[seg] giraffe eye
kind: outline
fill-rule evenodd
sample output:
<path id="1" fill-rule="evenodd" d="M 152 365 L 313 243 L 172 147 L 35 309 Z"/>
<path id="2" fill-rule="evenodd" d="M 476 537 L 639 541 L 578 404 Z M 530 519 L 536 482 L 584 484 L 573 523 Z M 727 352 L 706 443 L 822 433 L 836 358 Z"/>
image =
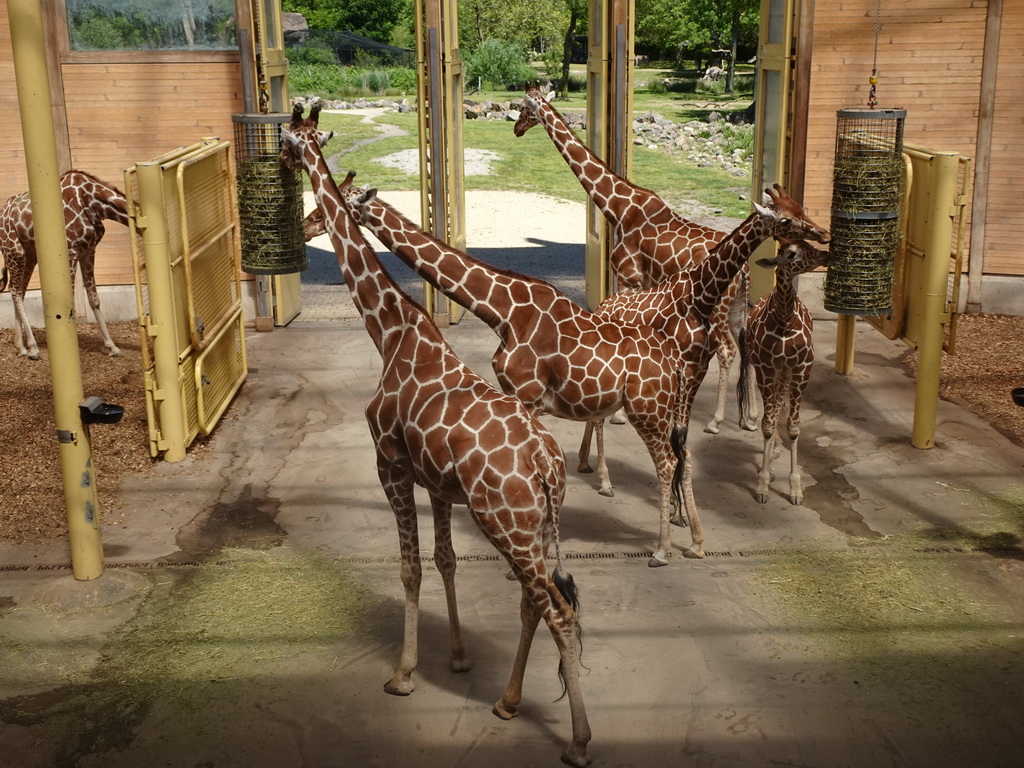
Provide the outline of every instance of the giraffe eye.
<path id="1" fill-rule="evenodd" d="M 791 225 L 790 224 L 792 220 L 791 219 L 787 217 L 780 220 L 780 223 L 785 226 Z"/>

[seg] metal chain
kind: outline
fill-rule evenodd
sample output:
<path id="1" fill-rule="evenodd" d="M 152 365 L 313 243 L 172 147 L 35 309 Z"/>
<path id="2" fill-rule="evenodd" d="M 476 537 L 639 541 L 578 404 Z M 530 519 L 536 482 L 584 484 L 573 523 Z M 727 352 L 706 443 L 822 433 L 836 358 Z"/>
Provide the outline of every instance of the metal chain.
<path id="1" fill-rule="evenodd" d="M 881 19 L 880 18 L 881 0 L 876 0 L 875 28 L 874 47 L 874 56 L 871 76 L 869 80 L 870 86 L 868 101 L 868 107 L 874 109 L 877 103 L 876 95 L 877 75 L 877 62 Z"/>

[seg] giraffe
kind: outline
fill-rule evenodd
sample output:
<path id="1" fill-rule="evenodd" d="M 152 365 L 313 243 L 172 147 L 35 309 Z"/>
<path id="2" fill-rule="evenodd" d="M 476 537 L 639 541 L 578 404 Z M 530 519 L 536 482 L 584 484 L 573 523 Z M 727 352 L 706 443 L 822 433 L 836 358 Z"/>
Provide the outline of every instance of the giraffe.
<path id="1" fill-rule="evenodd" d="M 653 191 L 634 184 L 618 175 L 578 139 L 565 119 L 548 101 L 553 91 L 546 94 L 535 84 L 526 87 L 519 117 L 514 126 L 514 134 L 520 138 L 533 126 L 542 125 L 589 197 L 601 211 L 611 226 L 612 244 L 610 264 L 618 290 L 649 288 L 691 266 L 705 257 L 727 233 L 684 219 Z M 737 339 L 745 321 L 749 276 L 745 263 L 722 294 L 711 323 L 711 342 L 718 360 L 719 375 L 715 412 L 703 431 L 717 434 L 724 419 L 729 374 L 738 350 Z M 583 462 L 581 471 L 590 471 L 588 463 Z M 601 315 L 604 310 L 600 305 L 595 311 Z M 612 422 L 622 423 L 616 416 Z"/>
<path id="2" fill-rule="evenodd" d="M 717 298 L 761 243 L 772 236 L 828 241 L 828 234 L 806 216 L 801 207 L 777 183 L 773 189 L 765 189 L 762 206 L 754 203 L 754 211 L 727 237 L 718 243 L 702 261 L 648 289 L 614 294 L 603 302 L 600 314 L 624 325 L 642 325 L 657 329 L 676 340 L 682 360 L 693 362 L 696 378 L 682 379 L 680 386 L 683 412 L 688 413 L 710 361 L 711 349 L 706 340 L 713 317 L 722 305 Z M 596 419 L 585 431 L 579 454 L 580 466 L 585 472 L 588 461 L 591 431 L 596 431 L 598 438 L 598 473 L 602 493 L 612 496 L 612 488 L 603 452 L 603 425 Z M 741 426 L 753 422 L 748 412 L 741 412 Z M 690 457 L 688 452 L 684 467 L 690 468 Z M 683 486 L 689 488 L 688 474 Z"/>
<path id="3" fill-rule="evenodd" d="M 102 314 L 94 274 L 95 250 L 105 233 L 104 220 L 110 220 L 128 226 L 127 203 L 121 191 L 85 171 L 71 170 L 61 176 L 60 185 L 64 208 L 65 227 L 73 290 L 77 267 L 80 267 L 87 297 L 105 345 L 111 357 L 121 356 L 122 352 L 112 340 Z M 10 197 L 0 212 L 0 251 L 5 263 L 3 273 L 9 273 L 11 293 L 15 311 L 15 341 L 20 355 L 33 360 L 39 360 L 38 346 L 24 308 L 24 299 L 29 281 L 37 263 L 33 220 L 29 196 L 26 192 Z"/>
<path id="4" fill-rule="evenodd" d="M 378 475 L 396 518 L 401 550 L 401 575 L 406 597 L 404 642 L 399 664 L 384 691 L 406 696 L 414 690 L 412 674 L 417 664 L 418 602 L 421 574 L 414 485 L 422 485 L 429 495 L 435 527 L 435 561 L 443 580 L 449 612 L 452 671 L 467 671 L 473 665 L 463 643 L 454 587 L 456 561 L 451 539 L 451 505 L 464 503 L 483 534 L 508 562 L 521 585 L 522 632 L 509 684 L 492 711 L 504 720 L 517 716 L 528 653 L 541 617 L 547 623 L 560 653 L 559 672 L 571 703 L 572 739 L 561 759 L 572 766 L 586 766 L 590 730 L 583 701 L 576 654 L 578 597 L 574 581 L 562 568 L 558 524 L 565 488 L 565 461 L 557 441 L 517 399 L 502 392 L 464 366 L 425 311 L 394 284 L 359 231 L 320 151 L 332 134 L 318 130 L 318 107 L 304 120 L 301 105 L 295 108 L 289 128 L 282 130 L 282 160 L 292 169 L 306 168 L 345 280 L 368 332 L 382 358 L 384 371 L 365 413 L 376 450 Z M 545 558 L 553 539 L 557 566 L 550 572 Z M 359 191 L 358 198 L 369 204 L 377 191 Z M 351 171 L 341 187 L 351 189 Z"/>
<path id="5" fill-rule="evenodd" d="M 800 403 L 808 382 L 813 361 L 812 321 L 809 311 L 797 295 L 795 281 L 798 275 L 828 264 L 829 253 L 804 242 L 779 238 L 781 248 L 775 257 L 759 259 L 757 265 L 775 269 L 776 284 L 773 290 L 760 299 L 750 312 L 745 331 L 741 335 L 741 367 L 738 391 L 741 414 L 749 403 L 752 394 L 745 383 L 753 369 L 764 404 L 761 426 L 764 445 L 755 498 L 760 504 L 768 501 L 768 485 L 773 478 L 772 463 L 777 452 L 777 422 L 788 400 L 789 412 L 787 426 L 790 443 L 790 502 L 794 505 L 802 504 L 802 480 L 799 468 L 797 447 L 800 430 Z"/>
<path id="6" fill-rule="evenodd" d="M 670 520 L 673 508 L 685 503 L 692 544 L 682 552 L 686 557 L 703 558 L 703 530 L 693 501 L 683 490 L 681 462 L 685 453 L 685 421 L 676 413 L 677 385 L 681 378 L 696 376 L 689 363 L 678 361 L 676 343 L 664 334 L 641 326 L 627 326 L 597 316 L 579 306 L 547 282 L 506 270 L 496 269 L 430 236 L 378 197 L 363 201 L 353 186 L 345 194 L 355 219 L 424 279 L 482 319 L 501 339 L 491 363 L 499 385 L 506 392 L 518 396 L 532 412 L 578 421 L 590 421 L 624 409 L 627 419 L 643 440 L 655 466 L 659 484 L 659 541 L 647 564 L 653 567 L 666 565 L 671 545 Z"/>

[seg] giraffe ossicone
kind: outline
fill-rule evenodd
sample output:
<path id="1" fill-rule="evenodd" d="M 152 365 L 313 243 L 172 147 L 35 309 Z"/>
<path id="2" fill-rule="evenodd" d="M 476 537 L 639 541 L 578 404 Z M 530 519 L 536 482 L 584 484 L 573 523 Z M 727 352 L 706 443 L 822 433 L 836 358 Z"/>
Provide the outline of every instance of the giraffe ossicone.
<path id="1" fill-rule="evenodd" d="M 104 220 L 110 220 L 128 226 L 127 200 L 119 189 L 84 171 L 72 170 L 62 175 L 60 180 L 72 289 L 75 283 L 76 273 L 80 268 L 87 299 L 109 355 L 116 357 L 122 354 L 110 336 L 101 308 L 94 275 L 95 251 L 105 233 Z M 9 282 L 15 315 L 14 338 L 20 355 L 33 360 L 39 360 L 38 346 L 24 307 L 27 288 L 37 262 L 34 224 L 29 194 L 25 192 L 11 197 L 0 211 L 0 255 L 4 262 L 0 283 L 0 291 Z"/>
<path id="2" fill-rule="evenodd" d="M 556 440 L 518 399 L 502 392 L 464 365 L 425 311 L 398 287 L 380 263 L 351 215 L 349 204 L 373 205 L 377 190 L 354 187 L 352 171 L 338 188 L 320 151 L 329 136 L 318 129 L 318 107 L 304 120 L 301 104 L 295 107 L 289 127 L 282 130 L 282 160 L 289 168 L 306 170 L 345 281 L 383 362 L 381 378 L 365 412 L 375 448 L 379 478 L 395 517 L 401 547 L 401 578 L 405 592 L 405 627 L 401 657 L 384 691 L 405 696 L 414 690 L 412 675 L 418 660 L 418 605 L 422 570 L 414 489 L 419 484 L 428 492 L 434 521 L 435 562 L 444 582 L 450 626 L 450 668 L 459 673 L 473 666 L 462 639 L 454 583 L 456 560 L 451 538 L 452 504 L 466 505 L 478 528 L 509 564 L 521 587 L 521 636 L 506 690 L 492 711 L 504 720 L 517 716 L 528 653 L 540 619 L 548 625 L 559 652 L 559 672 L 569 698 L 573 736 L 561 759 L 580 768 L 588 765 L 587 748 L 591 735 L 579 679 L 577 589 L 561 565 L 559 518 L 565 491 L 565 458 Z M 549 544 L 554 543 L 555 568 L 548 567 Z"/>

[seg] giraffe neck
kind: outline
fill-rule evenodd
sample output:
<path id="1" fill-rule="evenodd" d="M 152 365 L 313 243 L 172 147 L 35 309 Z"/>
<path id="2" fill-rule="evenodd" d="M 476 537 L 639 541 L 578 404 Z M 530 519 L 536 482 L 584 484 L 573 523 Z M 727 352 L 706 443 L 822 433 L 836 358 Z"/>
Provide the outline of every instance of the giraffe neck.
<path id="1" fill-rule="evenodd" d="M 539 99 L 538 117 L 558 150 L 567 163 L 588 196 L 606 217 L 614 221 L 619 219 L 632 198 L 636 187 L 618 175 L 586 145 L 580 141 L 562 115 L 543 99 Z"/>
<path id="2" fill-rule="evenodd" d="M 545 290 L 553 294 L 555 290 L 543 282 L 492 267 L 450 246 L 420 229 L 390 205 L 377 198 L 364 206 L 352 206 L 359 223 L 368 228 L 387 247 L 422 278 L 477 316 L 498 333 L 506 326 L 515 307 L 513 289 L 519 295 L 536 297 L 538 291 Z"/>
<path id="3" fill-rule="evenodd" d="M 344 204 L 342 195 L 318 148 L 306 142 L 303 159 L 318 206 L 323 213 L 325 226 L 337 255 L 340 269 L 370 337 L 383 358 L 388 359 L 387 349 L 390 341 L 397 336 L 396 332 L 407 326 L 417 324 L 434 328 L 431 322 L 417 323 L 427 319 L 425 314 L 394 282 L 381 265 Z"/>
<path id="4" fill-rule="evenodd" d="M 690 271 L 693 278 L 692 308 L 702 316 L 707 318 L 734 278 L 758 246 L 773 234 L 771 224 L 762 216 L 755 211 L 714 248 L 707 257 Z"/>
<path id="5" fill-rule="evenodd" d="M 79 171 L 72 171 L 67 174 L 67 183 L 71 185 L 71 194 L 79 199 L 81 207 L 88 210 L 94 221 L 111 220 L 128 227 L 128 205 L 124 195 L 120 190 L 85 172 Z"/>
<path id="6" fill-rule="evenodd" d="M 779 328 L 787 327 L 794 315 L 798 300 L 796 290 L 796 275 L 776 271 L 776 284 L 768 299 L 768 313 Z"/>

